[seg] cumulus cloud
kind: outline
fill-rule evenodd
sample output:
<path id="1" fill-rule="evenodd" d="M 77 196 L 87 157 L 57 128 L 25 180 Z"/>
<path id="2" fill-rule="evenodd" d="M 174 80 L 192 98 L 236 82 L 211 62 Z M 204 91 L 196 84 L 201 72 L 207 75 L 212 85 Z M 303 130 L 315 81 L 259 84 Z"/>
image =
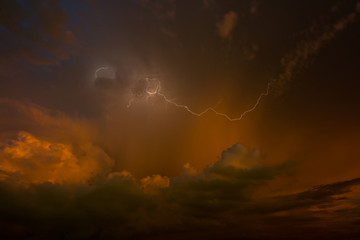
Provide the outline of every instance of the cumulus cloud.
<path id="1" fill-rule="evenodd" d="M 83 148 L 80 156 L 68 145 L 51 143 L 36 138 L 27 133 L 20 133 L 18 139 L 10 141 L 1 147 L 1 165 L 2 179 L 0 183 L 0 191 L 3 197 L 1 201 L 0 208 L 3 224 L 16 224 L 23 227 L 22 232 L 9 234 L 18 234 L 22 237 L 32 234 L 41 234 L 49 231 L 56 236 L 64 234 L 68 237 L 80 235 L 89 236 L 100 234 L 102 238 L 123 237 L 135 237 L 139 234 L 153 234 L 162 229 L 169 231 L 212 225 L 219 226 L 219 219 L 240 203 L 249 201 L 252 191 L 269 180 L 283 173 L 275 172 L 271 168 L 257 167 L 249 162 L 257 160 L 260 155 L 239 144 L 225 151 L 219 161 L 205 168 L 201 173 L 197 174 L 193 171 L 188 171 L 176 178 L 169 178 L 165 176 L 155 175 L 138 179 L 134 177 L 128 171 L 114 172 L 105 175 L 95 171 L 100 167 L 94 167 L 93 171 L 87 171 L 93 164 L 108 163 L 108 157 L 99 150 L 94 155 L 94 148 Z M 86 173 L 99 174 L 89 182 L 81 181 L 89 177 Z M 20 172 L 15 182 L 10 176 L 9 171 Z M 32 193 L 30 198 L 25 201 L 22 196 Z M 27 180 L 29 184 L 25 185 L 17 179 Z M 7 221 L 8 216 L 16 222 Z M 82 229 L 95 229 L 89 232 Z M 21 215 L 16 209 L 22 209 Z M 185 166 L 185 170 L 191 167 Z"/>
<path id="2" fill-rule="evenodd" d="M 230 11 L 224 15 L 222 21 L 218 22 L 217 24 L 217 28 L 219 36 L 225 40 L 231 41 L 233 31 L 237 23 L 238 19 L 238 15 L 234 11 Z"/>
<path id="3" fill-rule="evenodd" d="M 289 175 L 294 167 L 292 163 L 266 167 L 260 164 L 259 160 L 264 157 L 259 150 L 252 150 L 240 144 L 236 144 L 223 152 L 220 159 L 199 172 L 186 163 L 184 173 L 177 177 L 170 178 L 165 176 L 153 175 L 139 179 L 126 171 L 99 174 L 87 182 L 82 181 L 82 177 L 87 178 L 84 174 L 76 171 L 83 171 L 97 159 L 96 164 L 107 162 L 108 157 L 101 153 L 94 154 L 94 148 L 81 148 L 82 155 L 67 145 L 51 143 L 37 138 L 27 133 L 20 133 L 19 138 L 1 146 L 1 167 L 8 166 L 7 170 L 21 166 L 21 174 L 18 178 L 27 179 L 31 174 L 38 180 L 26 185 L 12 178 L 0 179 L 0 224 L 5 231 L 0 231 L 1 237 L 20 239 L 29 237 L 44 238 L 87 239 L 91 238 L 104 239 L 144 239 L 149 237 L 162 238 L 176 233 L 191 239 L 194 232 L 207 229 L 203 236 L 212 239 L 222 239 L 226 237 L 271 238 L 280 234 L 276 229 L 285 226 L 289 220 L 296 220 L 297 225 L 287 229 L 303 230 L 316 229 L 322 237 L 327 232 L 317 227 L 329 214 L 349 215 L 349 208 L 341 208 L 343 212 L 329 211 L 330 207 L 344 206 L 352 201 L 353 197 L 343 195 L 353 193 L 352 189 L 360 184 L 358 179 L 320 186 L 302 192 L 278 196 L 265 196 L 254 198 L 253 193 L 273 180 Z M 36 168 L 49 170 L 48 176 L 37 172 Z M 301 222 L 305 216 L 311 226 L 306 226 Z M 283 236 L 291 239 L 290 232 L 282 231 Z M 359 204 L 354 202 L 351 209 L 359 209 Z M 57 181 L 40 181 L 48 177 Z M 59 169 L 58 174 L 51 172 L 54 168 Z M 343 220 L 336 223 L 346 225 Z M 2 175 L 7 172 L 1 168 Z M 351 226 L 352 221 L 346 226 Z"/>
<path id="4" fill-rule="evenodd" d="M 107 173 L 115 163 L 96 143 L 96 132 L 91 124 L 86 120 L 79 118 L 69 116 L 59 111 L 44 108 L 31 103 L 23 103 L 18 101 L 6 99 L 0 99 L 0 114 L 8 117 L 0 121 L 0 178 L 5 181 L 10 181 L 28 184 L 49 182 L 52 183 L 77 183 L 90 181 L 97 175 Z"/>
<path id="5" fill-rule="evenodd" d="M 71 145 L 43 140 L 36 137 L 27 132 L 19 132 L 15 139 L 9 139 L 4 143 L 0 143 L 0 162 L 1 180 L 22 182 L 29 183 L 42 183 L 46 182 L 55 183 L 75 183 L 86 182 L 104 171 L 108 171 L 113 164 L 113 161 L 99 148 L 89 143 L 83 143 L 80 145 Z"/>
<path id="6" fill-rule="evenodd" d="M 168 177 L 164 176 L 164 177 L 157 174 L 157 175 L 148 176 L 144 178 L 141 179 L 141 185 L 145 193 L 154 193 L 161 189 L 169 187 L 170 183 L 170 179 Z"/>
<path id="7" fill-rule="evenodd" d="M 230 148 L 222 152 L 221 157 L 221 161 L 217 162 L 215 166 L 228 167 L 232 167 L 244 169 L 250 169 L 254 168 L 259 165 L 258 161 L 261 156 L 260 150 L 256 149 L 251 151 L 246 147 L 239 143 L 237 144 L 236 144 Z"/>

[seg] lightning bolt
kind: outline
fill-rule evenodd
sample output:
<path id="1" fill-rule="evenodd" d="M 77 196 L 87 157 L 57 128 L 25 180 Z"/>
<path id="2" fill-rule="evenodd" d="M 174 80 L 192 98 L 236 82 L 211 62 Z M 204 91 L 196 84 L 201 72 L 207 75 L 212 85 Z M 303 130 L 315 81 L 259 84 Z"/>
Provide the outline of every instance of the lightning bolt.
<path id="1" fill-rule="evenodd" d="M 237 117 L 230 117 L 228 114 L 220 112 L 215 109 L 216 106 L 207 108 L 200 112 L 193 111 L 189 106 L 175 102 L 175 101 L 168 98 L 161 90 L 161 82 L 156 78 L 157 83 L 154 89 L 150 89 L 150 80 L 155 80 L 148 77 L 145 79 L 148 83 L 146 91 L 148 97 L 157 96 L 161 97 L 166 102 L 174 106 L 185 110 L 195 116 L 200 117 L 209 112 L 213 112 L 215 114 L 225 118 L 230 121 L 240 121 L 248 114 L 254 111 L 258 106 L 263 98 L 269 95 L 272 85 L 274 84 L 281 88 L 286 82 L 291 80 L 296 69 L 301 68 L 311 55 L 315 55 L 323 43 L 334 38 L 337 33 L 342 30 L 348 25 L 353 22 L 355 17 L 360 13 L 360 2 L 356 2 L 355 12 L 350 13 L 344 18 L 337 22 L 332 29 L 323 32 L 323 34 L 319 37 L 310 41 L 300 43 L 293 52 L 291 52 L 281 59 L 282 64 L 284 68 L 283 72 L 279 76 L 277 80 L 272 80 L 267 83 L 266 91 L 260 93 L 254 104 L 248 109 L 243 112 Z M 95 78 L 97 78 L 99 71 L 108 69 L 108 67 L 101 67 L 95 71 Z M 130 107 L 135 98 L 133 96 L 129 101 L 127 105 L 128 109 Z"/>
<path id="2" fill-rule="evenodd" d="M 149 85 L 145 91 L 149 98 L 150 97 L 159 96 L 166 102 L 178 108 L 184 109 L 189 113 L 195 116 L 200 117 L 204 115 L 209 112 L 212 112 L 217 115 L 225 118 L 229 121 L 233 122 L 242 120 L 245 116 L 255 110 L 258 106 L 263 98 L 269 95 L 271 86 L 273 83 L 273 81 L 268 82 L 266 90 L 260 94 L 254 104 L 248 109 L 243 112 L 237 117 L 231 117 L 227 114 L 222 112 L 217 111 L 215 108 L 218 104 L 218 102 L 215 106 L 206 108 L 206 109 L 200 112 L 193 111 L 188 105 L 180 104 L 169 98 L 161 91 L 161 82 L 156 78 L 157 83 L 154 89 L 149 89 Z M 109 67 L 99 67 L 95 72 L 95 79 L 98 78 L 98 72 L 100 71 L 109 69 Z M 135 101 L 133 96 L 125 107 L 130 108 L 134 101 Z M 150 82 L 155 79 L 147 77 L 145 79 L 150 86 Z"/>
<path id="3" fill-rule="evenodd" d="M 255 110 L 258 106 L 263 98 L 269 95 L 271 86 L 273 82 L 272 81 L 268 82 L 266 90 L 259 95 L 254 105 L 250 108 L 246 110 L 241 114 L 237 117 L 233 118 L 226 114 L 218 111 L 213 107 L 209 107 L 204 110 L 200 112 L 196 112 L 186 105 L 182 104 L 180 104 L 168 98 L 165 94 L 161 92 L 161 84 L 159 80 L 156 89 L 152 91 L 146 89 L 146 93 L 150 96 L 155 96 L 155 95 L 159 96 L 164 99 L 163 100 L 172 105 L 178 108 L 181 108 L 185 110 L 191 114 L 195 116 L 200 117 L 209 112 L 213 112 L 215 114 L 223 117 L 232 122 L 234 121 L 238 121 L 242 120 L 245 116 Z M 151 80 L 148 78 L 145 79 L 148 83 Z M 130 107 L 132 101 L 130 101 L 128 105 L 128 107 Z"/>

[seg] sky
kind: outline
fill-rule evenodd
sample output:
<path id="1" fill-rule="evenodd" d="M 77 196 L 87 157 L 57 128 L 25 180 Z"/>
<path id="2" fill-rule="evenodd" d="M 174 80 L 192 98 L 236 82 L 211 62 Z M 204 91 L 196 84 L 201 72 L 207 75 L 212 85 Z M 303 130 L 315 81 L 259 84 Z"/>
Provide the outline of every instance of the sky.
<path id="1" fill-rule="evenodd" d="M 326 0 L 310 1 L 262 0 L 113 0 L 16 0 L 1 2 L 0 16 L 0 239 L 245 239 L 358 239 L 360 216 L 360 111 L 360 71 L 360 2 L 356 0 Z"/>

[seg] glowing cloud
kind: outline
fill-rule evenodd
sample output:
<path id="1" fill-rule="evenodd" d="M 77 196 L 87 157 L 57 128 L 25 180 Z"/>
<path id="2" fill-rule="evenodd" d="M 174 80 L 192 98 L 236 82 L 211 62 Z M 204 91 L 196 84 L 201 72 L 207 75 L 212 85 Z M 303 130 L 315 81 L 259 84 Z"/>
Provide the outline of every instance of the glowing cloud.
<path id="1" fill-rule="evenodd" d="M 219 36 L 224 39 L 227 40 L 231 40 L 232 36 L 232 33 L 237 23 L 238 17 L 238 16 L 235 12 L 231 11 L 229 11 L 229 12 L 225 14 L 222 21 L 217 24 L 218 32 Z"/>
<path id="2" fill-rule="evenodd" d="M 73 146 L 66 144 L 55 142 L 51 142 L 37 138 L 27 132 L 19 132 L 17 138 L 11 139 L 4 143 L 0 143 L 0 180 L 7 180 L 11 179 L 18 182 L 31 183 L 41 183 L 45 182 L 56 183 L 71 183 L 86 182 L 96 175 L 102 172 L 112 164 L 112 160 L 100 149 L 88 143 L 81 144 L 80 146 Z"/>

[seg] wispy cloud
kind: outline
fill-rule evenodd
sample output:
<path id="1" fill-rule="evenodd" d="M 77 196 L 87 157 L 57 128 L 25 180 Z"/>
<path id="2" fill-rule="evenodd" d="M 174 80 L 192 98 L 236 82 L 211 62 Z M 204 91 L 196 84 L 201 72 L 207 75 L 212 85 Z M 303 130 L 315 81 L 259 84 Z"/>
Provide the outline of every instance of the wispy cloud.
<path id="1" fill-rule="evenodd" d="M 224 15 L 222 20 L 221 21 L 217 23 L 217 27 L 219 36 L 225 40 L 231 41 L 232 39 L 232 35 L 233 31 L 236 26 L 238 19 L 238 15 L 234 11 L 230 11 Z"/>
<path id="2" fill-rule="evenodd" d="M 329 41 L 336 37 L 338 33 L 342 31 L 352 23 L 354 22 L 356 18 L 360 11 L 360 3 L 357 3 L 355 7 L 354 12 L 349 13 L 348 15 L 329 26 L 326 26 L 322 32 L 318 36 L 313 39 L 309 40 L 305 40 L 301 42 L 296 46 L 294 50 L 290 52 L 281 59 L 281 63 L 283 71 L 278 77 L 276 81 L 277 89 L 279 93 L 282 93 L 286 87 L 286 83 L 293 79 L 295 74 L 297 74 L 307 63 L 313 56 L 317 54 L 320 49 Z M 311 26 L 310 29 L 314 29 Z"/>

